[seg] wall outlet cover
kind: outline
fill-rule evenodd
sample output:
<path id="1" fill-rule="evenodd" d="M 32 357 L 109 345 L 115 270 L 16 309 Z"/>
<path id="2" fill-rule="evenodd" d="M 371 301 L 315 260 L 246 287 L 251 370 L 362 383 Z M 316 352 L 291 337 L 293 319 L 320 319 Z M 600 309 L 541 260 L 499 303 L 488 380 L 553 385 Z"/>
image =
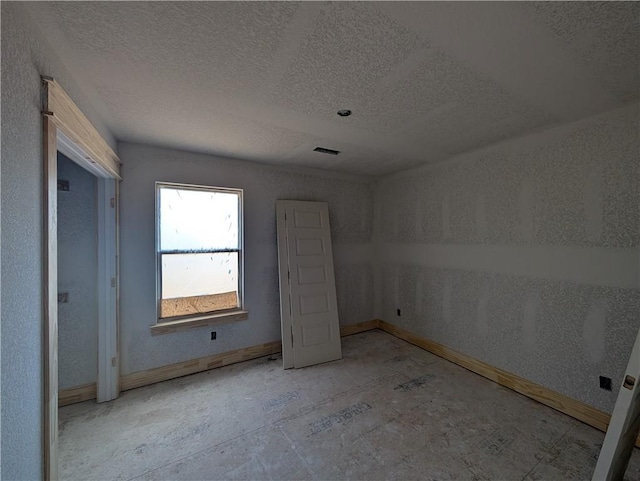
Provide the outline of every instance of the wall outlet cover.
<path id="1" fill-rule="evenodd" d="M 599 379 L 600 384 L 600 388 L 605 390 L 612 391 L 612 382 L 611 378 L 602 376 L 600 376 Z"/>

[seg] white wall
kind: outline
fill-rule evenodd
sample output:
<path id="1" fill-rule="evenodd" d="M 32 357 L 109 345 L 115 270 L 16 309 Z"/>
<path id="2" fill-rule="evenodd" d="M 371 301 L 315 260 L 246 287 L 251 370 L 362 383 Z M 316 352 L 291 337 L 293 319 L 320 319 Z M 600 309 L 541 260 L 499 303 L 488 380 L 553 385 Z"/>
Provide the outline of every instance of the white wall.
<path id="1" fill-rule="evenodd" d="M 96 382 L 97 374 L 98 300 L 97 272 L 98 268 L 97 247 L 97 181 L 96 177 L 63 155 L 58 153 L 58 179 L 69 181 L 70 191 L 58 191 L 58 291 L 68 293 L 68 303 L 58 303 L 58 360 L 59 388 L 63 389 Z"/>
<path id="2" fill-rule="evenodd" d="M 610 376 L 619 387 L 640 321 L 640 169 L 638 104 L 577 122 L 512 140 L 440 163 L 385 178 L 378 183 L 376 195 L 376 257 L 379 261 L 376 314 L 384 320 L 601 409 L 611 411 L 617 393 L 600 390 L 598 375 Z M 402 308 L 402 316 L 397 317 L 396 308 Z"/>
<path id="3" fill-rule="evenodd" d="M 340 320 L 342 325 L 370 320 L 372 316 L 373 296 L 372 266 L 373 190 L 368 180 L 325 173 L 321 174 L 298 171 L 249 162 L 126 143 L 119 144 L 119 154 L 123 162 L 123 180 L 121 186 L 121 373 L 125 374 L 281 339 L 275 211 L 276 199 L 291 199 L 325 201 L 329 203 Z M 149 327 L 156 322 L 155 259 L 155 181 L 175 182 L 244 189 L 245 302 L 249 313 L 249 320 L 210 328 L 204 327 L 176 333 L 152 336 Z M 217 330 L 217 340 L 210 341 L 210 330 Z"/>
<path id="4" fill-rule="evenodd" d="M 2 366 L 1 379 L 1 473 L 4 480 L 34 480 L 42 478 L 42 422 L 43 402 L 42 315 L 43 311 L 42 286 L 42 128 L 40 75 L 48 75 L 56 78 L 110 143 L 114 145 L 113 139 L 96 116 L 86 96 L 77 87 L 24 13 L 24 6 L 17 2 L 1 2 L 1 92 L 2 106 L 1 159 L 2 163 L 1 234 L 2 251 L 1 346 Z"/>
<path id="5" fill-rule="evenodd" d="M 617 384 L 639 319 L 640 301 L 637 286 L 628 286 L 629 268 L 581 271 L 580 266 L 601 265 L 600 256 L 638 266 L 638 106 L 548 132 L 519 139 L 464 156 L 459 163 L 469 162 L 471 170 L 459 169 L 457 161 L 385 179 L 377 191 L 379 207 L 392 205 L 378 226 L 382 241 L 375 251 L 371 247 L 371 192 L 366 183 L 312 175 L 212 157 L 124 144 L 121 154 L 125 164 L 122 200 L 122 368 L 126 373 L 279 338 L 274 202 L 278 197 L 329 201 L 334 232 L 339 303 L 345 324 L 372 318 L 371 258 L 376 251 L 385 256 L 382 266 L 388 289 L 378 289 L 380 316 L 449 346 L 607 410 L 616 396 L 595 388 L 598 373 L 610 374 Z M 41 74 L 56 78 L 112 146 L 114 142 L 82 90 L 78 88 L 16 2 L 1 2 L 2 65 L 1 200 L 1 392 L 0 471 L 3 479 L 42 479 L 42 471 L 42 163 Z M 251 320 L 216 328 L 220 338 L 212 344 L 206 329 L 152 337 L 148 328 L 155 321 L 153 180 L 245 187 L 247 239 L 247 303 Z M 534 270 L 510 264 L 508 255 L 515 246 L 522 253 L 556 253 L 560 271 L 548 261 L 545 271 L 533 261 Z M 392 318 L 400 301 L 405 313 L 401 320 Z M 417 296 L 407 286 L 423 285 L 422 296 Z M 486 268 L 485 252 L 499 257 Z M 491 247 L 479 252 L 465 248 L 473 245 Z M 416 259 L 394 255 L 416 251 Z M 574 259 L 563 267 L 565 251 Z"/>

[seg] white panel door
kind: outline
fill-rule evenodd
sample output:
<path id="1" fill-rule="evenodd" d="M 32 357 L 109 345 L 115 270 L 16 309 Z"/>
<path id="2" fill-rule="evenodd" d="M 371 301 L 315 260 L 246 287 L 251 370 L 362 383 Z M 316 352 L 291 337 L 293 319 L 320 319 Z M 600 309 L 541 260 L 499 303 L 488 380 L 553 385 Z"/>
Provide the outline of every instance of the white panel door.
<path id="1" fill-rule="evenodd" d="M 634 445 L 640 430 L 640 329 L 636 339 L 614 409 L 592 479 L 594 481 L 611 481 L 623 479 Z"/>
<path id="2" fill-rule="evenodd" d="M 283 342 L 283 360 L 285 368 L 294 367 L 298 368 L 339 359 L 341 358 L 340 332 L 335 285 L 331 239 L 327 204 L 319 202 L 291 201 L 277 201 L 278 232 Z"/>

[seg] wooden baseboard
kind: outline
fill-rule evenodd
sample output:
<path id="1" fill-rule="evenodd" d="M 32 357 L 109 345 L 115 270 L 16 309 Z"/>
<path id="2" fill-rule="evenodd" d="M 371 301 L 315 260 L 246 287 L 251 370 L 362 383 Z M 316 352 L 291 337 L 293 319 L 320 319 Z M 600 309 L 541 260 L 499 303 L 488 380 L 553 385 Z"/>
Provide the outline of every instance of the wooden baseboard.
<path id="1" fill-rule="evenodd" d="M 156 368 L 122 375 L 120 379 L 121 389 L 124 391 L 196 373 L 277 353 L 281 352 L 281 341 L 275 341 L 214 355 L 199 358 Z"/>
<path id="2" fill-rule="evenodd" d="M 121 387 L 123 391 L 204 371 L 281 352 L 282 348 L 280 340 L 268 343 L 249 347 L 183 362 L 144 371 L 137 372 L 121 376 Z M 378 321 L 374 320 L 341 327 L 341 337 L 378 328 Z"/>
<path id="3" fill-rule="evenodd" d="M 342 337 L 359 333 L 378 328 L 394 336 L 417 346 L 486 378 L 548 406 L 602 431 L 606 431 L 611 416 L 593 407 L 528 380 L 451 349 L 443 345 L 422 337 L 382 320 L 375 319 L 368 321 L 341 327 L 340 331 Z M 281 341 L 273 342 L 249 347 L 139 372 L 123 375 L 121 379 L 121 387 L 123 391 L 192 374 L 281 352 Z M 59 407 L 96 398 L 96 383 L 60 390 L 58 400 Z M 635 444 L 640 448 L 640 436 Z"/>
<path id="4" fill-rule="evenodd" d="M 96 398 L 96 383 L 91 383 L 71 388 L 59 389 L 58 394 L 58 407 L 60 407 L 89 400 Z"/>
<path id="5" fill-rule="evenodd" d="M 379 328 L 379 322 L 378 319 L 367 321 L 359 323 L 343 326 L 340 329 L 341 338 L 343 337 L 375 329 Z"/>
<path id="6" fill-rule="evenodd" d="M 602 431 L 606 432 L 610 419 L 610 415 L 593 407 L 528 380 L 451 349 L 445 346 L 417 335 L 380 319 L 377 326 L 384 331 L 430 352 L 499 384 L 526 396 Z M 636 441 L 636 446 L 640 447 L 640 436 Z"/>
<path id="7" fill-rule="evenodd" d="M 122 375 L 120 381 L 122 391 L 123 391 L 192 374 L 281 352 L 281 341 L 276 341 L 218 354 L 138 372 Z M 59 391 L 58 406 L 60 407 L 89 400 L 96 398 L 96 384 L 94 383 L 67 389 L 63 389 Z M 379 328 L 379 323 L 377 319 L 340 327 L 341 337 Z"/>

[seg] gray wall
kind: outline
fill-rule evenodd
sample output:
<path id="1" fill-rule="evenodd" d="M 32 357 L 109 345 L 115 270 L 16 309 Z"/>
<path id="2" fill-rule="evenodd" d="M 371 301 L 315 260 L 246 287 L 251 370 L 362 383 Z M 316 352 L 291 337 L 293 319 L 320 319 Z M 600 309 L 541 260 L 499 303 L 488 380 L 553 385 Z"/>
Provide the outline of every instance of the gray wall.
<path id="1" fill-rule="evenodd" d="M 18 3 L 1 2 L 1 86 L 2 112 L 1 153 L 2 164 L 1 235 L 2 250 L 1 347 L 2 364 L 1 381 L 2 389 L 1 422 L 1 473 L 3 479 L 42 479 L 42 339 L 42 226 L 42 122 L 40 98 L 41 86 L 40 75 L 50 75 L 58 80 L 112 145 L 114 140 L 103 127 L 83 92 L 79 90 L 24 14 L 24 6 Z"/>
<path id="2" fill-rule="evenodd" d="M 119 145 L 119 153 L 123 163 L 123 180 L 121 187 L 121 371 L 125 374 L 280 339 L 280 320 L 275 210 L 275 199 L 291 199 L 325 201 L 329 203 L 340 320 L 343 325 L 372 319 L 373 293 L 372 268 L 373 190 L 371 184 L 362 179 L 329 174 L 314 174 L 253 163 L 126 143 Z M 244 189 L 245 302 L 250 315 L 247 321 L 162 335 L 152 336 L 149 327 L 156 322 L 155 261 L 155 181 L 163 181 L 238 188 Z M 217 330 L 217 341 L 211 341 L 209 331 Z"/>
<path id="3" fill-rule="evenodd" d="M 70 191 L 58 191 L 58 291 L 68 293 L 68 303 L 58 303 L 59 389 L 67 388 L 96 382 L 97 374 L 98 301 L 97 292 L 97 181 L 96 177 L 63 155 L 58 153 L 58 179 L 69 181 Z"/>
<path id="4" fill-rule="evenodd" d="M 130 145 L 123 145 L 124 177 L 122 201 L 122 366 L 125 373 L 279 338 L 274 206 L 275 198 L 329 199 L 336 247 L 338 293 L 344 323 L 371 318 L 371 254 L 382 257 L 386 290 L 379 272 L 377 315 L 457 349 L 604 409 L 611 409 L 615 395 L 595 388 L 598 373 L 610 374 L 618 384 L 637 327 L 640 298 L 637 287 L 638 235 L 637 106 L 555 130 L 505 143 L 434 168 L 385 179 L 377 191 L 382 220 L 378 225 L 381 242 L 372 250 L 370 242 L 371 194 L 366 184 L 269 168 L 241 162 Z M 92 98 L 77 86 L 16 2 L 1 2 L 2 77 L 1 188 L 1 385 L 0 471 L 3 479 L 40 479 L 42 475 L 42 182 L 42 124 L 40 96 L 42 74 L 56 77 L 111 145 L 115 143 L 92 107 Z M 246 198 L 248 306 L 251 320 L 219 327 L 219 341 L 210 343 L 207 329 L 152 337 L 147 327 L 154 322 L 153 183 L 154 179 L 244 187 Z M 393 319 L 402 292 L 403 318 Z"/>
<path id="5" fill-rule="evenodd" d="M 638 104 L 572 124 L 515 139 L 435 165 L 392 176 L 379 182 L 376 193 L 376 250 L 379 261 L 376 314 L 396 325 L 606 411 L 611 411 L 617 393 L 599 390 L 598 375 L 610 376 L 619 387 L 640 322 L 639 256 L 640 236 L 640 176 Z"/>

